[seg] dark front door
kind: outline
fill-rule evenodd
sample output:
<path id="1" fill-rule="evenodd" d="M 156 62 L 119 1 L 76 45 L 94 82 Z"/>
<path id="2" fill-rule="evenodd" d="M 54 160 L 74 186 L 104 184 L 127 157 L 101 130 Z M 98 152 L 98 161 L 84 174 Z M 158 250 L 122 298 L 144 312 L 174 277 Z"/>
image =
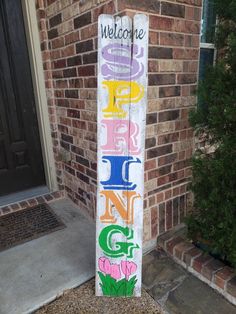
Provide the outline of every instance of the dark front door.
<path id="1" fill-rule="evenodd" d="M 38 126 L 35 107 L 35 102 L 26 39 L 21 4 L 21 0 L 0 0 L 0 195 L 4 195 L 18 191 L 27 189 L 45 184 L 45 180 Z"/>

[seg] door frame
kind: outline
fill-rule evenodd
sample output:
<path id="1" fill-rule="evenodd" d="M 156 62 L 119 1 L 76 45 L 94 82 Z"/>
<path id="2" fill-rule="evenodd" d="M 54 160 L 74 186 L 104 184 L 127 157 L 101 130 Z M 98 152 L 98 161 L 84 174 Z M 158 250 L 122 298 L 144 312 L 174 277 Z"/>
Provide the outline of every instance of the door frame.
<path id="1" fill-rule="evenodd" d="M 40 140 L 41 144 L 43 159 L 46 182 L 47 186 L 50 191 L 54 191 L 58 190 L 58 185 L 56 175 L 55 161 L 53 152 L 52 141 L 49 118 L 47 99 L 44 76 L 42 56 L 40 45 L 40 40 L 39 36 L 38 23 L 36 11 L 35 0 L 21 0 L 26 36 L 28 47 L 29 58 L 31 69 L 33 87 L 34 91 L 37 116 L 39 127 Z"/>

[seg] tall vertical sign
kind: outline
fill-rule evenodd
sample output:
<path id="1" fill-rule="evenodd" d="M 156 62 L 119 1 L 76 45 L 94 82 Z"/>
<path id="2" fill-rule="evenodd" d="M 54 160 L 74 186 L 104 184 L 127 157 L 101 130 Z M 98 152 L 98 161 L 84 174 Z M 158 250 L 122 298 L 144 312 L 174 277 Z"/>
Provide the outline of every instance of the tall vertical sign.
<path id="1" fill-rule="evenodd" d="M 143 212 L 144 168 L 145 134 L 147 86 L 148 31 L 148 19 L 146 15 L 136 14 L 133 20 L 127 16 L 113 18 L 109 15 L 100 15 L 98 22 L 98 180 L 96 242 L 96 296 L 141 296 L 142 240 Z"/>

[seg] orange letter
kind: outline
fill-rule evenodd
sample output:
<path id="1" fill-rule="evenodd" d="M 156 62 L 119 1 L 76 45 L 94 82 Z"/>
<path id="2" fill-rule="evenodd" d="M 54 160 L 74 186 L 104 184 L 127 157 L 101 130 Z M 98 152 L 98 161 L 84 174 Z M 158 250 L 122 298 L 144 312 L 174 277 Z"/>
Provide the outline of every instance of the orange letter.
<path id="1" fill-rule="evenodd" d="M 105 214 L 101 216 L 100 215 L 100 220 L 105 223 L 116 223 L 117 219 L 115 217 L 112 213 L 112 210 L 115 206 L 115 208 L 119 213 L 123 220 L 128 224 L 133 224 L 134 212 L 134 200 L 141 197 L 140 195 L 133 191 L 122 191 L 122 197 L 117 193 L 113 191 L 104 190 L 99 193 L 106 198 L 106 205 Z M 125 196 L 127 199 L 127 205 L 124 200 Z"/>

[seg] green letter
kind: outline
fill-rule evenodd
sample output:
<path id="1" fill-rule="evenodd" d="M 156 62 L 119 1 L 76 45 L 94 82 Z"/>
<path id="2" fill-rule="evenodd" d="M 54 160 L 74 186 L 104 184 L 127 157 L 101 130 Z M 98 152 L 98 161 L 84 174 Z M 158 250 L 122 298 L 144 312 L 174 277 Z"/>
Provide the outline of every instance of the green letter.
<path id="1" fill-rule="evenodd" d="M 112 257 L 121 257 L 127 255 L 127 258 L 132 258 L 133 256 L 133 250 L 139 248 L 139 245 L 131 242 L 116 242 L 112 241 L 112 236 L 116 234 L 121 234 L 125 236 L 126 236 L 127 240 L 129 240 L 133 239 L 133 230 L 128 228 L 129 227 L 124 227 L 117 225 L 112 225 L 105 227 L 101 232 L 99 238 L 99 244 L 103 251 L 105 255 Z"/>

